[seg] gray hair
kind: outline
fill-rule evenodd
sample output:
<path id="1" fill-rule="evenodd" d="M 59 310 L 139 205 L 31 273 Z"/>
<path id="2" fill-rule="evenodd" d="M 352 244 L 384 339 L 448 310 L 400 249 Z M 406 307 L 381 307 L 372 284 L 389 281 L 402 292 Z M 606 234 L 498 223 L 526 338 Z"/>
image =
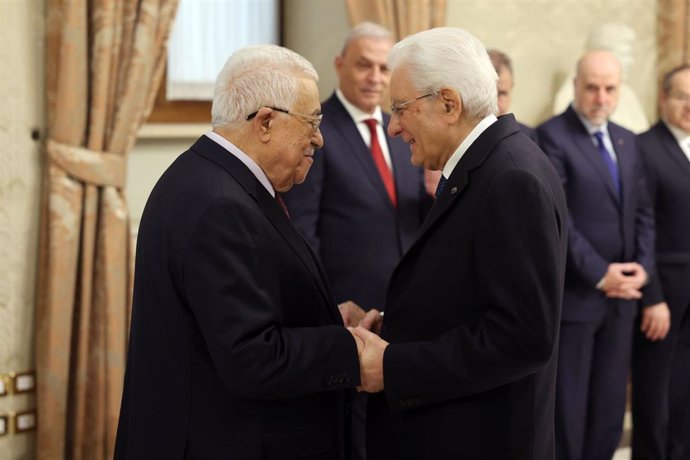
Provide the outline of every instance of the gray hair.
<path id="1" fill-rule="evenodd" d="M 408 69 L 412 85 L 421 93 L 437 93 L 441 88 L 446 87 L 456 90 L 462 98 L 464 109 L 469 117 L 475 119 L 497 113 L 497 74 L 490 60 L 484 45 L 475 37 L 461 28 L 442 27 L 428 30 L 411 35 L 394 45 L 389 55 L 388 62 L 392 71 L 400 65 Z"/>
<path id="2" fill-rule="evenodd" d="M 354 40 L 361 38 L 370 38 L 374 39 L 394 41 L 393 36 L 389 30 L 382 26 L 373 22 L 365 21 L 352 28 L 349 32 L 346 38 L 341 51 L 341 56 L 345 55 L 348 45 Z"/>
<path id="3" fill-rule="evenodd" d="M 212 106 L 212 124 L 213 128 L 234 126 L 245 120 L 246 116 L 265 106 L 273 106 L 290 110 L 298 95 L 298 79 L 303 78 L 318 81 L 318 75 L 311 63 L 303 57 L 289 49 L 274 45 L 253 45 L 238 50 L 230 56 L 220 73 L 216 81 Z"/>

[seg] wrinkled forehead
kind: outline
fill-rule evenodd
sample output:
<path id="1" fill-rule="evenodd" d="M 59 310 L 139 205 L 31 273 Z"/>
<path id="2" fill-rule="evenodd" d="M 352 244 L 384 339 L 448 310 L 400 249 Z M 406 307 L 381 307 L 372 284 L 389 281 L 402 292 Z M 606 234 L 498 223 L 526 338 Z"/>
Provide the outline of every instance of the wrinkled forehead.
<path id="1" fill-rule="evenodd" d="M 320 108 L 320 102 L 318 86 L 315 81 L 307 78 L 300 78 L 298 81 L 298 93 L 295 102 L 295 110 L 299 109 L 305 111 L 304 113 L 310 113 L 319 108 Z"/>
<path id="2" fill-rule="evenodd" d="M 408 69 L 405 65 L 396 67 L 391 75 L 389 92 L 391 101 L 395 101 L 397 99 L 404 99 L 412 96 L 417 92 L 410 77 L 409 67 Z"/>

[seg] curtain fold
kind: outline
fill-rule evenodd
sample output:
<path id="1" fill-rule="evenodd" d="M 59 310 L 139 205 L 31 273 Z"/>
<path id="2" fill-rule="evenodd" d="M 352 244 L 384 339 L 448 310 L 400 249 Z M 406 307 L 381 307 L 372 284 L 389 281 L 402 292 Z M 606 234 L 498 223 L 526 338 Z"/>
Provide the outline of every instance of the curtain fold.
<path id="1" fill-rule="evenodd" d="M 424 30 L 445 25 L 446 7 L 447 0 L 346 0 L 348 14 L 350 25 L 354 26 L 363 21 L 371 21 L 383 25 L 391 31 L 397 40 L 401 39 L 411 34 Z"/>
<path id="2" fill-rule="evenodd" d="M 658 76 L 659 83 L 664 74 L 676 66 L 686 63 L 690 63 L 690 0 L 658 0 L 657 26 Z"/>
<path id="3" fill-rule="evenodd" d="M 123 382 L 132 280 L 132 249 L 127 208 L 124 196 L 127 154 L 135 144 L 137 131 L 150 112 L 164 70 L 167 42 L 178 0 L 46 0 L 46 105 L 48 126 L 42 199 L 36 325 L 37 408 L 38 412 L 37 459 L 112 459 Z"/>

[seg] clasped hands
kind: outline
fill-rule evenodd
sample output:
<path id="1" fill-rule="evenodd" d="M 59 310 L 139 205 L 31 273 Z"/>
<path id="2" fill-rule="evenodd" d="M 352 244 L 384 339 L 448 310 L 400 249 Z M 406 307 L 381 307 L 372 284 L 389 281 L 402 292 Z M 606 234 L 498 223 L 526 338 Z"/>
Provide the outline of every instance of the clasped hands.
<path id="1" fill-rule="evenodd" d="M 631 262 L 627 263 L 611 263 L 599 287 L 605 293 L 607 297 L 634 300 L 642 297 L 641 289 L 647 281 L 647 274 L 645 270 L 639 263 Z M 669 332 L 671 322 L 670 311 L 665 301 L 657 304 L 645 306 L 642 310 L 642 315 L 640 323 L 640 329 L 647 339 L 651 341 L 663 340 Z"/>
<path id="2" fill-rule="evenodd" d="M 383 374 L 383 354 L 389 343 L 379 337 L 383 318 L 380 312 L 375 309 L 366 312 L 353 302 L 348 301 L 338 305 L 344 324 L 353 336 L 356 343 L 360 366 L 360 385 L 356 390 L 372 393 L 380 392 L 384 389 Z"/>
<path id="3" fill-rule="evenodd" d="M 643 266 L 636 262 L 628 262 L 626 263 L 613 263 L 609 264 L 608 269 L 604 277 L 598 286 L 600 290 L 604 291 L 607 297 L 631 300 L 638 299 L 642 297 L 641 289 L 647 281 L 647 273 Z"/>

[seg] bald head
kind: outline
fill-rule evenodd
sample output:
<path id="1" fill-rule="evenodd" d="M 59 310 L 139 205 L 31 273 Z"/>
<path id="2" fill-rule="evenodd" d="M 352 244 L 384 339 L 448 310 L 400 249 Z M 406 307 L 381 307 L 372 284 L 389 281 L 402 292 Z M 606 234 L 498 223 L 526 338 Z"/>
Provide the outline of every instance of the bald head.
<path id="1" fill-rule="evenodd" d="M 592 51 L 583 55 L 577 63 L 576 74 L 574 81 L 574 104 L 575 110 L 592 124 L 599 126 L 606 122 L 614 111 L 617 105 L 621 80 L 621 67 L 619 61 L 610 51 Z"/>

